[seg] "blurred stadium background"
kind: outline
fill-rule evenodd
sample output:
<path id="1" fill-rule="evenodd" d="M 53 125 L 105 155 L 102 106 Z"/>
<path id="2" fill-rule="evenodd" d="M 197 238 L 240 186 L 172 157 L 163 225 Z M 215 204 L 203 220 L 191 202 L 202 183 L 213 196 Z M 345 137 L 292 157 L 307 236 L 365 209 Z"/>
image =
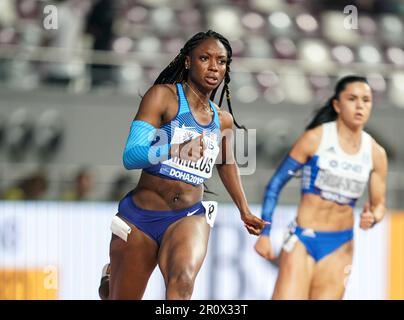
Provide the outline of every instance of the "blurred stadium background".
<path id="1" fill-rule="evenodd" d="M 212 29 L 231 39 L 234 55 L 230 85 L 236 120 L 257 132 L 249 141 L 256 149 L 255 173 L 242 176 L 247 197 L 258 215 L 264 188 L 276 165 L 307 124 L 313 112 L 331 95 L 336 79 L 348 73 L 355 73 L 367 76 L 374 92 L 374 110 L 367 129 L 385 148 L 389 156 L 388 197 L 389 214 L 383 224 L 364 235 L 359 230 L 355 258 L 359 264 L 357 286 L 345 298 L 360 299 L 404 299 L 404 87 L 404 2 L 397 0 L 339 0 L 333 1 L 309 0 L 75 0 L 55 1 L 23 0 L 0 0 L 0 198 L 0 299 L 96 299 L 98 282 L 102 266 L 108 259 L 109 223 L 120 197 L 136 183 L 140 171 L 126 172 L 121 165 L 122 152 L 130 125 L 141 98 L 158 74 L 178 52 L 185 40 L 197 32 Z M 254 239 L 244 234 L 230 200 L 217 175 L 207 185 L 219 196 L 208 196 L 224 205 L 214 234 L 221 242 L 211 241 L 206 268 L 202 272 L 194 296 L 204 299 L 221 298 L 268 299 L 277 270 L 252 253 Z M 299 199 L 299 180 L 295 179 L 283 191 L 280 202 L 288 213 L 292 212 Z M 243 246 L 251 265 L 239 265 L 236 254 L 241 247 L 220 247 L 235 241 Z M 347 5 L 354 6 L 358 12 L 357 28 L 345 28 L 344 24 L 352 12 L 343 12 Z M 49 4 L 57 8 L 57 29 L 46 30 L 44 22 L 49 16 Z M 151 285 L 158 289 L 146 297 L 163 298 L 160 280 L 157 274 Z M 236 292 L 231 285 L 217 286 L 216 280 L 239 286 Z M 261 268 L 263 274 L 250 275 L 250 268 Z M 231 261 L 239 266 L 232 271 L 225 268 Z M 212 268 L 211 260 L 222 268 Z M 262 284 L 267 275 L 268 287 Z"/>

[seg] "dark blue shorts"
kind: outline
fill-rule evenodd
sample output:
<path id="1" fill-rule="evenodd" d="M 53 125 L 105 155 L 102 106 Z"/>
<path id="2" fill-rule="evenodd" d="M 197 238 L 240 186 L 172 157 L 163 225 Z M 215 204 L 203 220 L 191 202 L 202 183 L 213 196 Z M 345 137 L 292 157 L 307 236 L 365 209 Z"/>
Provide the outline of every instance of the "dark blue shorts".
<path id="1" fill-rule="evenodd" d="M 330 254 L 336 250 L 344 244 L 353 239 L 354 234 L 353 229 L 350 229 L 338 231 L 332 231 L 328 232 L 322 231 L 316 231 L 312 229 L 305 228 L 292 224 L 289 231 L 290 235 L 294 235 L 302 242 L 310 256 L 317 262 L 326 256 Z"/>
<path id="2" fill-rule="evenodd" d="M 165 232 L 169 226 L 181 218 L 197 214 L 205 214 L 205 209 L 201 201 L 188 208 L 184 209 L 169 211 L 160 211 L 148 210 L 140 208 L 134 203 L 132 199 L 133 191 L 130 191 L 119 203 L 118 215 L 134 225 L 143 232 L 156 241 L 157 244 L 160 245 Z"/>

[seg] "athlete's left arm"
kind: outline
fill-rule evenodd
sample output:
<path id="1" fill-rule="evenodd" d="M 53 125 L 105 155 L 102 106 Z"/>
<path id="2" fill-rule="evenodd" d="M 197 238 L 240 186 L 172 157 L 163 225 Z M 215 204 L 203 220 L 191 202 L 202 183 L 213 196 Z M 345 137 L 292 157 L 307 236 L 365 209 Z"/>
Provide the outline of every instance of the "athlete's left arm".
<path id="1" fill-rule="evenodd" d="M 374 215 L 376 220 L 376 223 L 381 221 L 383 219 L 386 210 L 385 205 L 386 181 L 388 169 L 388 161 L 386 151 L 379 145 L 375 142 L 373 142 L 373 157 L 374 169 L 371 175 L 369 185 L 370 209 Z"/>
<path id="2" fill-rule="evenodd" d="M 384 216 L 386 211 L 385 202 L 386 184 L 386 180 L 388 169 L 388 161 L 386 153 L 384 149 L 374 141 L 372 146 L 373 162 L 373 170 L 370 177 L 369 184 L 369 194 L 370 204 L 365 206 L 364 211 L 361 217 L 361 227 L 366 230 L 382 220 Z"/>
<path id="3" fill-rule="evenodd" d="M 250 234 L 259 235 L 267 222 L 253 215 L 250 210 L 248 204 L 242 185 L 238 167 L 233 155 L 233 118 L 229 112 L 221 111 L 222 144 L 221 142 L 221 157 L 216 165 L 221 180 L 240 212 L 241 218 Z"/>

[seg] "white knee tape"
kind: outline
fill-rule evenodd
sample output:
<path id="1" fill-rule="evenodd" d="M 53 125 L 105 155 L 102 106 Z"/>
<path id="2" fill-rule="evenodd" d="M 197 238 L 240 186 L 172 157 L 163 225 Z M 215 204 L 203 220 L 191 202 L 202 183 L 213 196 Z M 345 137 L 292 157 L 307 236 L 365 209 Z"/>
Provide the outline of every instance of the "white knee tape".
<path id="1" fill-rule="evenodd" d="M 123 220 L 119 217 L 118 216 L 114 216 L 112 220 L 110 228 L 113 234 L 114 234 L 119 237 L 126 242 L 127 241 L 128 233 L 129 235 L 131 231 L 131 227 Z"/>

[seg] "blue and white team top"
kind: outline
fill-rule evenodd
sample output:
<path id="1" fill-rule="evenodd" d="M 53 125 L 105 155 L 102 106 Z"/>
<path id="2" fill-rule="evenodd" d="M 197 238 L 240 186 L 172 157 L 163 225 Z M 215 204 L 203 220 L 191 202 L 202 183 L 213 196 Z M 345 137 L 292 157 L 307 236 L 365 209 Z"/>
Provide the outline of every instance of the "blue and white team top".
<path id="1" fill-rule="evenodd" d="M 322 135 L 320 144 L 314 156 L 307 161 L 303 168 L 302 183 L 302 193 L 311 193 L 319 195 L 324 199 L 334 201 L 340 204 L 347 205 L 354 207 L 357 199 L 361 197 L 366 187 L 371 172 L 373 167 L 372 154 L 372 137 L 362 130 L 361 144 L 360 149 L 356 154 L 351 155 L 343 151 L 339 144 L 338 137 L 337 126 L 335 121 L 322 124 Z"/>
<path id="2" fill-rule="evenodd" d="M 144 169 L 148 173 L 171 179 L 179 180 L 193 185 L 197 185 L 201 184 L 212 176 L 214 166 L 220 149 L 221 137 L 220 123 L 218 112 L 213 103 L 209 101 L 211 109 L 213 110 L 213 117 L 211 122 L 207 125 L 199 124 L 193 115 L 187 100 L 181 83 L 176 84 L 179 103 L 178 112 L 174 119 L 160 128 L 160 132 L 165 135 L 164 140 L 171 144 L 180 144 L 190 139 L 194 139 L 203 133 L 204 135 L 203 141 L 206 146 L 203 157 L 196 162 L 188 160 L 182 160 L 175 157 Z"/>

